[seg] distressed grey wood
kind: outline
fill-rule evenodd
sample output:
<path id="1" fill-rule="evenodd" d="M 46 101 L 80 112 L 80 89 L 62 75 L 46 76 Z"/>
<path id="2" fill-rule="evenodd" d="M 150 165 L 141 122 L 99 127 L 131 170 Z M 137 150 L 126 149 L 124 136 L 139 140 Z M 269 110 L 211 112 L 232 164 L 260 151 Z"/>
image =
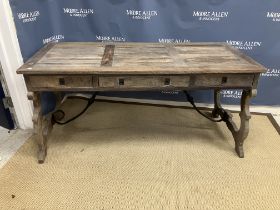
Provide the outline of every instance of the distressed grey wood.
<path id="1" fill-rule="evenodd" d="M 226 110 L 223 109 L 220 100 L 220 90 L 216 89 L 214 93 L 214 108 L 212 112 L 212 116 L 217 118 L 219 116 L 225 120 L 227 126 L 231 132 L 234 138 L 235 144 L 235 149 L 237 153 L 240 158 L 244 158 L 243 144 L 249 133 L 249 121 L 251 117 L 250 111 L 249 110 L 249 106 L 250 98 L 255 97 L 257 93 L 253 90 L 243 90 L 241 100 L 241 111 L 239 115 L 240 115 L 240 125 L 238 129 L 238 127 L 233 120 L 230 111 Z"/>
<path id="2" fill-rule="evenodd" d="M 213 117 L 221 117 L 233 135 L 235 142 L 235 149 L 239 157 L 244 157 L 243 143 L 248 134 L 250 114 L 249 109 L 249 99 L 256 95 L 260 73 L 267 71 L 263 66 L 234 48 L 224 43 L 190 43 L 172 44 L 150 43 L 108 43 L 66 42 L 62 43 L 50 43 L 45 46 L 16 71 L 24 76 L 29 92 L 28 99 L 33 100 L 34 108 L 33 122 L 38 146 L 38 162 L 43 164 L 47 151 L 47 139 L 52 127 L 51 113 L 43 117 L 41 111 L 40 96 L 43 91 L 52 91 L 56 93 L 68 91 L 122 91 L 143 90 L 147 91 L 156 90 L 167 90 L 214 89 L 214 108 L 212 112 Z M 233 121 L 231 113 L 223 109 L 220 100 L 220 93 L 221 89 L 243 89 L 240 117 L 241 121 L 239 129 Z M 62 99 L 58 97 L 58 101 Z"/>
<path id="3" fill-rule="evenodd" d="M 199 87 L 224 87 L 252 87 L 254 76 L 253 74 L 214 74 L 216 75 L 208 74 L 202 74 L 204 75 L 199 75 L 195 76 L 194 86 Z"/>
<path id="4" fill-rule="evenodd" d="M 113 45 L 106 45 L 105 47 L 103 56 L 101 62 L 101 66 L 112 66 L 114 53 L 115 46 Z"/>
<path id="5" fill-rule="evenodd" d="M 100 77 L 99 78 L 99 87 L 118 89 L 119 88 L 136 88 L 134 89 L 141 88 L 154 88 L 175 87 L 185 87 L 185 88 L 189 86 L 190 76 L 120 76 L 102 76 Z"/>
<path id="6" fill-rule="evenodd" d="M 69 43 L 65 42 L 64 43 L 48 44 L 45 48 L 38 52 L 34 59 L 30 59 L 27 63 L 18 70 L 18 73 L 29 74 L 83 74 L 113 74 L 117 72 L 118 75 L 123 74 L 176 74 L 219 73 L 262 73 L 265 68 L 245 55 L 231 47 L 223 43 L 195 43 L 173 44 L 151 43 L 86 43 L 74 42 Z M 102 61 L 104 54 L 105 46 L 114 46 L 112 62 L 110 66 L 102 65 Z"/>
<path id="7" fill-rule="evenodd" d="M 117 90 L 149 90 L 154 89 L 163 90 L 173 88 L 180 90 L 195 89 L 199 89 L 234 88 L 251 88 L 256 86 L 257 80 L 255 74 L 201 74 L 193 75 L 195 74 L 185 75 L 133 75 L 105 75 L 101 76 L 91 75 L 51 75 L 47 77 L 42 75 L 32 75 L 28 74 L 24 76 L 29 91 L 46 91 L 50 90 L 55 91 L 111 91 Z M 123 86 L 119 84 L 120 78 L 124 82 Z M 169 80 L 169 85 L 165 82 Z"/>
<path id="8" fill-rule="evenodd" d="M 49 76 L 48 77 L 39 75 L 40 76 L 35 76 L 31 75 L 26 77 L 27 80 L 29 80 L 30 88 L 38 88 L 42 87 L 52 89 L 52 88 L 56 88 L 65 89 L 73 87 L 95 87 L 99 86 L 97 81 L 93 82 L 93 77 L 84 75 L 80 76 L 74 75 L 76 76 L 63 75 L 59 76 L 55 75 Z"/>
<path id="9" fill-rule="evenodd" d="M 28 99 L 33 101 L 33 103 L 34 109 L 32 121 L 33 120 L 34 127 L 33 131 L 34 131 L 35 138 L 37 142 L 38 146 L 38 155 L 37 153 L 38 159 L 38 163 L 44 163 L 46 155 L 47 155 L 47 139 L 52 129 L 53 123 L 52 125 L 51 118 L 51 114 L 45 115 L 47 116 L 42 116 L 41 107 L 41 103 L 40 99 L 41 95 L 38 91 L 33 93 L 28 93 Z"/>
<path id="10" fill-rule="evenodd" d="M 220 97 L 220 91 L 221 93 L 220 89 L 215 89 L 214 92 L 214 109 L 212 111 L 212 116 L 215 118 L 219 117 L 219 111 L 223 109 L 222 108 Z"/>

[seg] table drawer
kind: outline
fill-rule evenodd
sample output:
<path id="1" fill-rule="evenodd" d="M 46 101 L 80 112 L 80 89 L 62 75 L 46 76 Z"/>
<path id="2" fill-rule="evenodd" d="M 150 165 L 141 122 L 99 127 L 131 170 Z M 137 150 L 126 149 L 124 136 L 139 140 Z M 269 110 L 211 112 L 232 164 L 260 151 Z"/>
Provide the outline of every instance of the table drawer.
<path id="1" fill-rule="evenodd" d="M 165 87 L 188 87 L 189 85 L 190 77 L 188 76 L 103 76 L 99 77 L 99 87 L 104 88 L 155 88 L 160 87 L 158 88 Z"/>
<path id="2" fill-rule="evenodd" d="M 81 88 L 90 88 L 98 85 L 97 81 L 93 82 L 94 81 L 92 76 L 87 75 L 83 76 L 62 76 L 56 75 L 58 76 L 30 76 L 26 77 L 28 86 L 32 88 L 56 89 L 60 89 Z"/>
<path id="3" fill-rule="evenodd" d="M 228 74 L 222 75 L 223 74 L 215 75 L 209 75 L 206 74 L 202 75 L 197 75 L 194 77 L 194 81 L 193 83 L 195 87 L 251 87 L 253 83 L 254 79 L 254 75 L 250 74 L 240 75 L 232 75 Z"/>

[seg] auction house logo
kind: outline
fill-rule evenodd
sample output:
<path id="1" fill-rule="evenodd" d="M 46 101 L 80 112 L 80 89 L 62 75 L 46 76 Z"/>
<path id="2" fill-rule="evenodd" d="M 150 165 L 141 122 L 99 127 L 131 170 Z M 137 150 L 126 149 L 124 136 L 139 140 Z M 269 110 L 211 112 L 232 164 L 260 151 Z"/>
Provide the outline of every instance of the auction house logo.
<path id="1" fill-rule="evenodd" d="M 58 42 L 59 40 L 63 40 L 64 39 L 64 35 L 54 35 L 45 39 L 43 39 L 43 44 L 46 44 L 50 42 Z"/>
<path id="2" fill-rule="evenodd" d="M 268 18 L 275 22 L 280 22 L 280 12 L 267 12 L 267 18 Z"/>
<path id="3" fill-rule="evenodd" d="M 158 15 L 158 11 L 154 10 L 126 10 L 126 15 L 130 16 L 132 19 L 145 20 L 149 20 L 153 17 L 157 16 Z"/>
<path id="4" fill-rule="evenodd" d="M 230 12 L 220 11 L 221 12 L 213 11 L 193 11 L 193 17 L 197 17 L 199 21 L 221 21 L 219 20 L 224 19 L 228 17 L 229 13 Z"/>
<path id="5" fill-rule="evenodd" d="M 260 47 L 262 43 L 263 42 L 253 41 L 240 41 L 226 40 L 227 43 L 234 47 L 238 49 L 245 50 L 252 50 L 253 48 Z"/>
<path id="6" fill-rule="evenodd" d="M 240 90 L 223 90 L 221 91 L 222 97 L 227 98 L 232 98 L 237 99 L 241 98 L 242 94 L 242 91 Z"/>
<path id="7" fill-rule="evenodd" d="M 124 42 L 127 40 L 123 37 L 111 36 L 104 36 L 96 35 L 96 39 L 97 41 L 106 42 Z"/>
<path id="8" fill-rule="evenodd" d="M 17 13 L 18 19 L 22 21 L 24 23 L 32 22 L 36 21 L 38 16 L 40 16 L 40 12 L 38 11 L 30 11 L 32 12 Z"/>
<path id="9" fill-rule="evenodd" d="M 63 10 L 64 14 L 68 14 L 71 17 L 79 17 L 83 18 L 88 16 L 89 15 L 94 13 L 94 10 L 93 9 L 89 9 L 81 8 L 80 9 L 74 8 L 63 8 Z"/>
<path id="10" fill-rule="evenodd" d="M 177 95 L 179 94 L 179 91 L 173 90 L 175 91 L 170 90 L 172 91 L 167 90 L 165 91 L 161 91 L 162 94 Z"/>
<path id="11" fill-rule="evenodd" d="M 190 42 L 190 40 L 184 39 L 169 38 L 160 38 L 158 41 L 161 43 L 186 43 Z"/>
<path id="12" fill-rule="evenodd" d="M 261 76 L 268 77 L 280 77 L 279 74 L 280 76 L 280 69 L 276 69 L 272 68 L 273 69 L 267 69 L 267 72 L 266 73 L 262 73 Z"/>

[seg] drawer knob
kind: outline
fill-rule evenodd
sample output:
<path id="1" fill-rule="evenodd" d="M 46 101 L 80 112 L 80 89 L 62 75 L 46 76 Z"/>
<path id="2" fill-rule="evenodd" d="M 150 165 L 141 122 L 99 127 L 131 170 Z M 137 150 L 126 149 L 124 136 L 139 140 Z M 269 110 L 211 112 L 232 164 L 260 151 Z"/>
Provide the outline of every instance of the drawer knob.
<path id="1" fill-rule="evenodd" d="M 118 82 L 120 86 L 121 85 L 124 85 L 124 79 L 122 78 L 120 78 Z"/>
<path id="2" fill-rule="evenodd" d="M 165 78 L 164 83 L 164 85 L 170 85 L 170 78 Z"/>
<path id="3" fill-rule="evenodd" d="M 222 84 L 223 84 L 227 83 L 227 77 L 222 77 Z"/>
<path id="4" fill-rule="evenodd" d="M 63 78 L 59 78 L 59 85 L 65 85 L 65 79 Z"/>

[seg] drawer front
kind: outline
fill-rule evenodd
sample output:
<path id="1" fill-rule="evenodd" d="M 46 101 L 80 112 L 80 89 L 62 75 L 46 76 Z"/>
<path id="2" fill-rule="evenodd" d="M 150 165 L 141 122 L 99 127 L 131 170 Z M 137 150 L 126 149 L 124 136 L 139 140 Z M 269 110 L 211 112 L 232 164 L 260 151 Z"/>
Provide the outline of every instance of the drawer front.
<path id="1" fill-rule="evenodd" d="M 32 88 L 54 89 L 61 89 L 82 88 L 89 88 L 94 87 L 98 85 L 97 80 L 97 78 L 95 82 L 94 77 L 90 76 L 28 76 L 26 79 L 28 86 Z"/>
<path id="2" fill-rule="evenodd" d="M 188 87 L 189 85 L 190 77 L 188 76 L 103 76 L 99 77 L 99 87 L 104 88 L 155 88 L 174 87 Z"/>
<path id="3" fill-rule="evenodd" d="M 252 86 L 254 79 L 254 75 L 211 75 L 207 75 L 203 74 L 205 75 L 196 75 L 194 78 L 194 80 L 193 85 L 196 87 L 252 87 Z"/>

